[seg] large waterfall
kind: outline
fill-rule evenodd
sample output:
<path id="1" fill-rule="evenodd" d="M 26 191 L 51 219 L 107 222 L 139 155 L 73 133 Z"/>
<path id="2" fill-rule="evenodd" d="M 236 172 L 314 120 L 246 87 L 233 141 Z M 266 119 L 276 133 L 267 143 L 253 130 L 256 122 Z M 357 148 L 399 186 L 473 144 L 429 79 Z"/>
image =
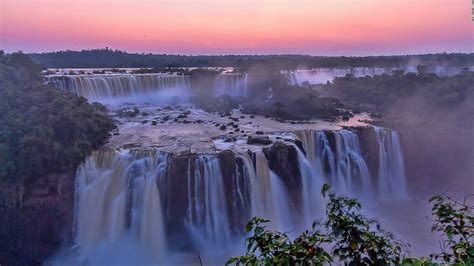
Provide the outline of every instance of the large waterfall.
<path id="1" fill-rule="evenodd" d="M 155 73 L 151 74 L 117 74 L 95 75 L 70 75 L 58 76 L 54 75 L 48 77 L 49 82 L 61 89 L 73 92 L 91 100 L 99 100 L 104 98 L 108 98 L 124 96 L 130 96 L 144 94 L 153 94 L 165 89 L 176 90 L 186 90 L 190 88 L 190 80 L 189 76 L 184 75 L 166 74 Z"/>
<path id="2" fill-rule="evenodd" d="M 75 229 L 76 235 L 75 242 L 85 254 L 83 260 L 88 261 L 87 254 L 101 246 L 125 242 L 135 243 L 130 252 L 136 249 L 148 251 L 153 261 L 160 261 L 172 250 L 197 251 L 203 259 L 217 264 L 223 261 L 214 261 L 215 253 L 242 241 L 244 224 L 253 216 L 271 219 L 270 228 L 298 233 L 324 214 L 324 200 L 319 193 L 324 183 L 331 183 L 338 193 L 365 198 L 380 198 L 387 199 L 407 197 L 402 155 L 397 132 L 382 128 L 372 128 L 372 143 L 376 144 L 374 160 L 370 161 L 358 134 L 348 130 L 320 131 L 309 130 L 296 132 L 294 136 L 301 141 L 301 146 L 288 141 L 285 146 L 295 152 L 297 176 L 279 176 L 278 169 L 271 169 L 271 150 L 220 153 L 204 155 L 192 154 L 178 155 L 161 152 L 156 149 L 145 150 L 137 149 L 120 151 L 104 150 L 96 152 L 78 169 L 76 181 L 77 189 Z M 290 152 L 276 156 L 290 156 Z"/>
<path id="3" fill-rule="evenodd" d="M 96 248 L 102 244 L 111 245 L 129 241 L 137 243 L 139 249 L 149 250 L 158 260 L 166 250 L 166 236 L 163 223 L 163 215 L 157 183 L 157 179 L 163 178 L 166 172 L 169 155 L 158 151 L 136 151 L 119 153 L 115 151 L 108 150 L 96 152 L 78 169 L 76 180 L 76 242 L 85 253 Z"/>
<path id="4" fill-rule="evenodd" d="M 224 94 L 228 94 L 232 96 L 244 96 L 244 97 L 248 96 L 248 73 L 223 73 L 216 76 L 215 81 L 215 94 L 217 95 Z"/>

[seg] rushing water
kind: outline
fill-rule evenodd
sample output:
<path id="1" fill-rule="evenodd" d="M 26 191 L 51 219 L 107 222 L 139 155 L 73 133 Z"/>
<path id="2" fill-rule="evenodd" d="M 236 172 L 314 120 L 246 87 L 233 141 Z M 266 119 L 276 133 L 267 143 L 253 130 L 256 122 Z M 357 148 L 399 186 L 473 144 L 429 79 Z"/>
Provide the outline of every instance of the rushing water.
<path id="1" fill-rule="evenodd" d="M 296 234 L 309 226 L 311 222 L 323 216 L 325 202 L 320 193 L 323 183 L 330 182 L 339 193 L 371 198 L 380 196 L 385 199 L 407 197 L 402 157 L 397 133 L 388 129 L 374 128 L 375 143 L 379 145 L 378 149 L 376 173 L 370 173 L 368 164 L 365 160 L 357 134 L 348 130 L 328 131 L 307 131 L 295 132 L 303 145 L 303 150 L 292 144 L 288 144 L 296 151 L 299 174 L 298 186 L 290 188 L 270 167 L 264 151 L 237 153 L 231 164 L 228 159 L 223 161 L 218 155 L 187 155 L 179 157 L 155 149 L 147 150 L 132 150 L 119 152 L 110 150 L 97 151 L 78 168 L 76 181 L 77 189 L 76 194 L 75 241 L 81 253 L 80 262 L 88 262 L 92 264 L 111 263 L 116 262 L 104 260 L 114 250 L 118 251 L 124 248 L 138 257 L 147 257 L 146 262 L 160 263 L 173 251 L 188 252 L 194 250 L 206 263 L 221 264 L 227 255 L 215 255 L 222 251 L 230 249 L 230 254 L 237 252 L 234 246 L 242 241 L 245 222 L 255 215 L 271 220 L 270 227 L 277 230 L 290 231 Z M 184 159 L 186 167 L 175 166 Z M 176 245 L 177 238 L 186 245 Z"/>
<path id="2" fill-rule="evenodd" d="M 185 75 L 163 74 L 157 73 L 155 74 L 118 74 L 96 75 L 78 75 L 56 76 L 50 76 L 48 81 L 60 89 L 73 92 L 90 100 L 98 100 L 126 96 L 130 96 L 156 93 L 165 90 L 188 90 L 190 87 L 190 77 Z"/>
<path id="3" fill-rule="evenodd" d="M 217 95 L 224 94 L 228 94 L 232 96 L 241 96 L 245 97 L 248 96 L 248 73 L 223 73 L 216 76 L 215 81 L 215 94 Z"/>

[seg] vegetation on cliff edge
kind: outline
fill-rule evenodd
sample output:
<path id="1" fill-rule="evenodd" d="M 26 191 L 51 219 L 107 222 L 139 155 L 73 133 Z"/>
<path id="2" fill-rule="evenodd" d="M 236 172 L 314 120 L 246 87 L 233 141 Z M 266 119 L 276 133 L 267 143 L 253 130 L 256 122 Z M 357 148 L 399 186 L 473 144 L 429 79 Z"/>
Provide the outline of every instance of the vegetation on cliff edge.
<path id="1" fill-rule="evenodd" d="M 37 178 L 49 173 L 73 169 L 84 160 L 84 158 L 107 141 L 110 132 L 114 127 L 113 121 L 107 116 L 105 107 L 97 103 L 88 103 L 86 99 L 44 84 L 41 78 L 42 67 L 31 60 L 29 56 L 21 53 L 6 54 L 0 50 L 0 181 L 17 181 Z"/>

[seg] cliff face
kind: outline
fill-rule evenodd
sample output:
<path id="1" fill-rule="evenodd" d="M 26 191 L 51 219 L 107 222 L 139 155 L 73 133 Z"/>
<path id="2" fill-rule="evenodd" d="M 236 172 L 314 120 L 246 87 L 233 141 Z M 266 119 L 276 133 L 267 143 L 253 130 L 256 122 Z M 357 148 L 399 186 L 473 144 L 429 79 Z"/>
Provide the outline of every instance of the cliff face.
<path id="1" fill-rule="evenodd" d="M 0 184 L 0 265 L 36 265 L 41 263 L 59 249 L 61 245 L 66 244 L 71 240 L 73 224 L 74 206 L 74 173 L 52 174 L 43 178 L 37 178 L 42 181 L 27 185 Z"/>

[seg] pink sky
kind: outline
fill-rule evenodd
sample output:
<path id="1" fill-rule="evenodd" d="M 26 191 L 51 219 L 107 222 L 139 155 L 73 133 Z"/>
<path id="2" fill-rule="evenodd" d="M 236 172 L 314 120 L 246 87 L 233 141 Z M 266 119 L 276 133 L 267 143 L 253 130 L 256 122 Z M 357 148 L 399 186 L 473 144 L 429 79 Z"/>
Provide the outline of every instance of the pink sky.
<path id="1" fill-rule="evenodd" d="M 26 52 L 38 52 L 69 49 L 83 49 L 108 47 L 133 52 L 173 53 L 186 54 L 214 54 L 297 53 L 322 55 L 406 54 L 440 52 L 474 52 L 474 24 L 471 20 L 471 0 L 0 0 L 0 48 L 9 52 L 19 50 Z"/>

